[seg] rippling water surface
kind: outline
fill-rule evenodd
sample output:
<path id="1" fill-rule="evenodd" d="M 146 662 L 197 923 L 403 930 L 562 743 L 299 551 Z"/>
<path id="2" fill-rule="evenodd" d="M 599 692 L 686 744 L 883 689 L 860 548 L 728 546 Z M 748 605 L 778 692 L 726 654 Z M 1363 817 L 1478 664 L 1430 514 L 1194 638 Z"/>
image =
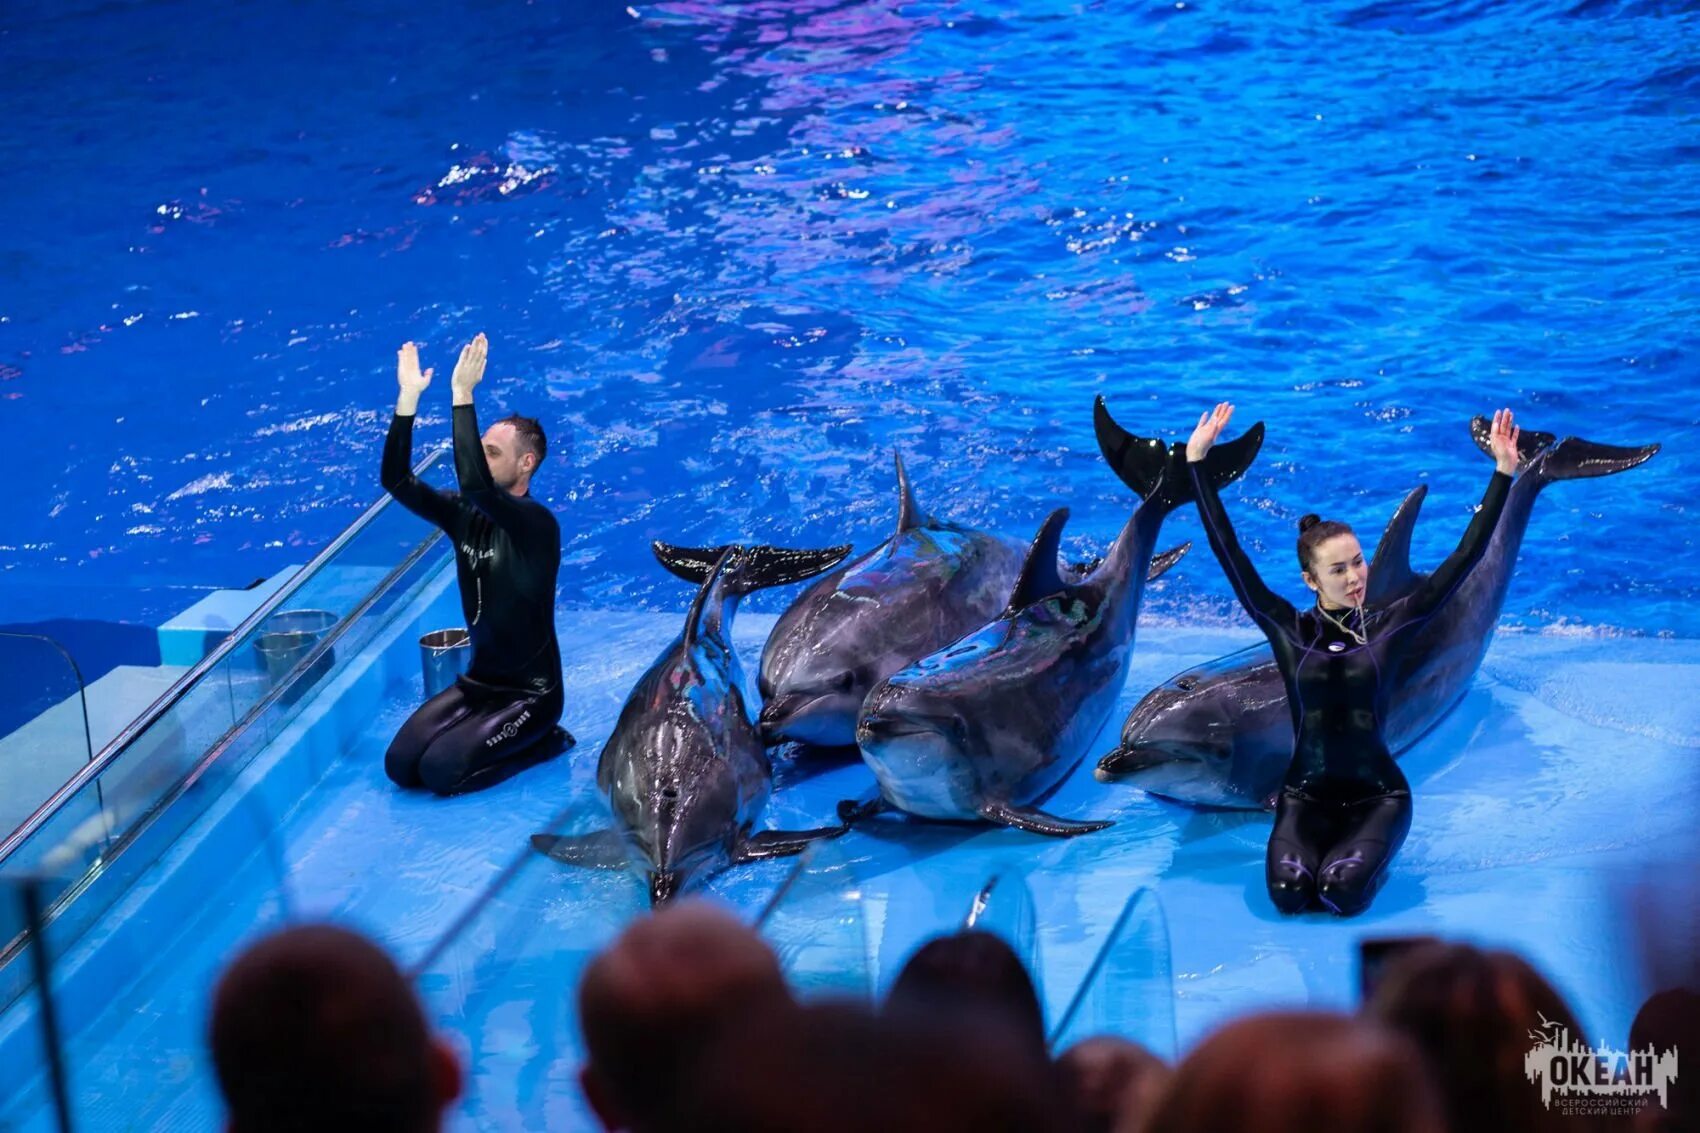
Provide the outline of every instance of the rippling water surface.
<path id="1" fill-rule="evenodd" d="M 1024 533 L 1066 503 L 1075 553 L 1102 547 L 1133 504 L 1095 452 L 1089 405 L 1100 392 L 1129 429 L 1174 435 L 1216 397 L 1270 426 L 1262 458 L 1230 504 L 1270 576 L 1292 582 L 1292 522 L 1305 510 L 1331 511 L 1373 534 L 1409 486 L 1432 485 L 1417 551 L 1430 563 L 1450 548 L 1489 471 L 1464 430 L 1469 415 L 1509 403 L 1531 427 L 1619 444 L 1665 442 L 1652 464 L 1615 479 L 1556 485 L 1538 510 L 1506 610 L 1509 624 L 1700 635 L 1693 524 L 1700 385 L 1700 7 L 1676 3 L 929 3 L 682 1 L 650 4 L 298 4 L 100 3 L 17 6 L 0 16 L 6 127 L 0 135 L 0 399 L 11 500 L 0 536 L 0 615 L 168 616 L 158 586 L 240 584 L 318 549 L 374 498 L 397 343 L 416 338 L 440 373 L 418 435 L 444 441 L 453 350 L 480 328 L 493 342 L 483 410 L 535 412 L 554 438 L 537 490 L 564 522 L 563 602 L 681 608 L 687 596 L 648 559 L 649 539 L 870 545 L 895 521 L 890 454 L 906 454 L 924 506 L 957 519 Z M 1157 619 L 1237 619 L 1219 569 L 1199 553 L 1147 598 Z M 1197 539 L 1197 519 L 1180 514 L 1167 533 Z"/>

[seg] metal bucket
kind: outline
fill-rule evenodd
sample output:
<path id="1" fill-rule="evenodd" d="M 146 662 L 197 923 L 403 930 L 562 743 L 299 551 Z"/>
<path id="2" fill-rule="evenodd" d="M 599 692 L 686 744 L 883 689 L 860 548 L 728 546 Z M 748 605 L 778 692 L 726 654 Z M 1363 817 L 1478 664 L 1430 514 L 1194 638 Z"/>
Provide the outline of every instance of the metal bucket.
<path id="1" fill-rule="evenodd" d="M 307 609 L 280 612 L 268 618 L 253 645 L 271 684 L 277 685 L 285 679 L 338 621 L 337 615 L 328 611 Z M 290 690 L 286 700 L 291 702 L 334 665 L 334 652 L 328 649 L 315 663 L 299 684 Z"/>
<path id="2" fill-rule="evenodd" d="M 456 678 L 467 670 L 471 653 L 470 636 L 466 628 L 457 627 L 432 631 L 419 638 L 425 695 L 428 699 L 446 690 L 454 684 Z"/>

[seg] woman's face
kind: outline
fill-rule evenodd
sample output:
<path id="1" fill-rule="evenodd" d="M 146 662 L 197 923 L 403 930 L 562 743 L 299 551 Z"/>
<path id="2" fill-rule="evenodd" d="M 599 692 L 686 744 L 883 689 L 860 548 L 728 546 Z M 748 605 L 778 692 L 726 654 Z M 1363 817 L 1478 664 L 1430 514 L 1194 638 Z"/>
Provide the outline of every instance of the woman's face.
<path id="1" fill-rule="evenodd" d="M 1320 595 L 1324 605 L 1337 608 L 1362 605 L 1367 588 L 1369 569 L 1356 536 L 1349 534 L 1339 534 L 1325 540 L 1312 550 L 1311 569 L 1303 573 L 1305 583 Z"/>

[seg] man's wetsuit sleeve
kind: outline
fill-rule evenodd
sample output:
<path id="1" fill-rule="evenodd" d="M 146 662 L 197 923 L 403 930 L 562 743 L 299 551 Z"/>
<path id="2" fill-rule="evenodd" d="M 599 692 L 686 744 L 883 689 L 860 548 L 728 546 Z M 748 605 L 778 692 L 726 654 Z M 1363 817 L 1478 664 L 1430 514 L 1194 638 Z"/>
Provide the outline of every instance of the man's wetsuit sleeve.
<path id="1" fill-rule="evenodd" d="M 510 534 L 526 526 L 531 518 L 528 508 L 517 499 L 495 484 L 487 463 L 475 410 L 472 405 L 460 405 L 453 408 L 453 432 L 456 469 L 462 497 Z"/>
<path id="2" fill-rule="evenodd" d="M 1205 470 L 1204 461 L 1187 463 L 1195 497 L 1209 542 L 1240 602 L 1260 628 L 1267 633 L 1278 631 L 1285 633 L 1294 625 L 1296 614 L 1292 605 L 1267 587 L 1242 549 L 1217 492 Z"/>
<path id="3" fill-rule="evenodd" d="M 1462 583 L 1470 571 L 1486 552 L 1507 499 L 1512 480 L 1511 476 L 1496 469 L 1491 478 L 1481 504 L 1456 549 L 1405 601 L 1405 606 L 1412 616 L 1422 617 L 1444 602 Z"/>
<path id="4" fill-rule="evenodd" d="M 396 500 L 413 513 L 446 530 L 452 526 L 458 508 L 452 498 L 418 479 L 413 473 L 411 465 L 411 448 L 413 416 L 397 414 L 393 417 L 386 440 L 381 467 L 381 484 Z"/>

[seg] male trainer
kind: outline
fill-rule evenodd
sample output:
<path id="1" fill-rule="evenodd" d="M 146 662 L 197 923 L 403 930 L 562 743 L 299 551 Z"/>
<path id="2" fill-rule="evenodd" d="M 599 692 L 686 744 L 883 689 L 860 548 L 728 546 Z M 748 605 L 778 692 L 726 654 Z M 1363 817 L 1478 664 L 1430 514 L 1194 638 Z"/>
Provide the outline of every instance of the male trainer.
<path id="1" fill-rule="evenodd" d="M 529 495 L 530 478 L 547 453 L 546 436 L 536 420 L 515 414 L 496 423 L 480 438 L 472 391 L 484 375 L 488 343 L 482 332 L 462 350 L 452 377 L 454 455 L 460 492 L 442 493 L 411 474 L 412 427 L 420 396 L 431 381 L 432 369 L 421 371 L 416 346 L 409 341 L 398 351 L 399 398 L 383 452 L 382 486 L 406 508 L 442 529 L 454 543 L 462 611 L 470 634 L 472 654 L 468 671 L 450 688 L 426 701 L 401 728 L 385 755 L 385 771 L 397 785 L 448 795 L 487 787 L 574 744 L 573 738 L 557 725 L 563 706 L 561 659 L 555 629 L 554 606 L 560 555 L 560 528 L 551 511 Z"/>

